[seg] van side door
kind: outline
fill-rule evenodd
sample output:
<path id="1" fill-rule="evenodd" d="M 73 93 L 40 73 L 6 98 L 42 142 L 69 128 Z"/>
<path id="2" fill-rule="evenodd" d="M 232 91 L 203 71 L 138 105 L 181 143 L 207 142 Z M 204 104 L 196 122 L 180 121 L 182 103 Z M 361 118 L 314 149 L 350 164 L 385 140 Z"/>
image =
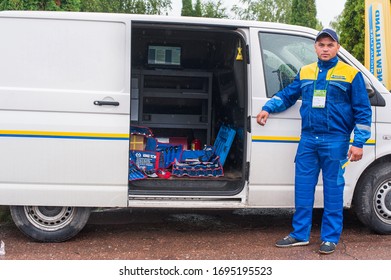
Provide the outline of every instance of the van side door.
<path id="1" fill-rule="evenodd" d="M 119 17 L 111 20 L 107 15 L 91 15 L 37 14 L 26 17 L 19 17 L 0 15 L 0 30 L 3 40 L 0 47 L 0 146 L 0 204 L 11 205 L 90 206 L 127 206 L 127 191 L 130 109 L 130 23 Z"/>

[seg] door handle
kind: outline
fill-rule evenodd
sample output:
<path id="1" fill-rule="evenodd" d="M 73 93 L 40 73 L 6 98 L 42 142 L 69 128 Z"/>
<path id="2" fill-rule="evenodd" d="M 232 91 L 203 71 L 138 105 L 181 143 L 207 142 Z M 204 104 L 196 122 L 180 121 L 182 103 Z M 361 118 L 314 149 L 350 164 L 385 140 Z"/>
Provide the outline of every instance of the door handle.
<path id="1" fill-rule="evenodd" d="M 117 101 L 106 101 L 102 100 L 100 101 L 96 101 L 92 102 L 95 103 L 93 104 L 98 106 L 107 105 L 114 106 L 118 106 L 121 104 Z"/>

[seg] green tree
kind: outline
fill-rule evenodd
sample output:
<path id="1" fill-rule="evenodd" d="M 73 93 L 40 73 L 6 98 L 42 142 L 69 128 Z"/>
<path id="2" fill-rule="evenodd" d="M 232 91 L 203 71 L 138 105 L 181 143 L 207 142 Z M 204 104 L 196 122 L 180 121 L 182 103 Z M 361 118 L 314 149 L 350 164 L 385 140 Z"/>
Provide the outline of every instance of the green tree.
<path id="1" fill-rule="evenodd" d="M 24 4 L 22 0 L 0 0 L 0 10 L 23 10 Z"/>
<path id="2" fill-rule="evenodd" d="M 0 0 L 0 10 L 37 10 L 58 11 L 80 11 L 80 0 Z"/>
<path id="3" fill-rule="evenodd" d="M 100 1 L 98 0 L 81 0 L 80 11 L 83 12 L 101 12 L 100 7 Z"/>
<path id="4" fill-rule="evenodd" d="M 222 4 L 221 0 L 215 1 L 217 0 L 208 0 L 208 1 L 204 3 L 200 0 L 196 0 L 194 7 L 193 6 L 192 0 L 182 0 L 182 8 L 181 15 L 184 16 L 205 17 L 216 18 L 227 18 L 228 16 L 226 12 L 226 8 L 223 7 Z"/>
<path id="5" fill-rule="evenodd" d="M 290 23 L 291 19 L 292 4 L 292 0 L 240 0 L 239 5 L 234 5 L 232 10 L 237 18 L 247 20 L 252 20 L 273 22 Z"/>
<path id="6" fill-rule="evenodd" d="M 292 7 L 291 24 L 309 27 L 313 28 L 317 28 L 317 26 L 319 22 L 316 17 L 317 12 L 315 2 L 315 0 L 293 0 L 292 3 Z"/>
<path id="7" fill-rule="evenodd" d="M 365 41 L 365 32 L 363 32 L 365 29 L 365 0 L 347 0 L 343 11 L 340 18 L 338 27 L 337 31 L 339 32 L 341 45 L 345 48 L 354 56 L 361 62 L 364 63 Z"/>
<path id="8" fill-rule="evenodd" d="M 197 17 L 201 17 L 203 16 L 202 11 L 202 7 L 201 0 L 196 0 L 196 1 L 193 11 L 193 16 Z"/>
<path id="9" fill-rule="evenodd" d="M 210 0 L 202 5 L 202 15 L 203 17 L 216 18 L 228 18 L 227 11 L 226 13 L 226 8 L 222 6 L 222 4 L 221 0 L 219 0 L 215 3 L 214 1 Z"/>
<path id="10" fill-rule="evenodd" d="M 81 3 L 82 0 L 61 0 L 63 1 L 58 1 L 56 2 L 61 2 L 59 6 L 60 6 L 61 10 L 66 11 L 80 11 L 80 7 Z"/>
<path id="11" fill-rule="evenodd" d="M 172 0 L 0 0 L 0 10 L 48 10 L 71 11 L 96 12 L 120 13 L 157 14 L 164 14 L 171 9 Z"/>
<path id="12" fill-rule="evenodd" d="M 169 10 L 171 10 L 171 0 L 160 0 L 162 1 L 154 0 L 97 0 L 95 4 L 92 2 L 92 8 L 98 8 L 98 12 L 118 13 L 141 14 L 156 14 L 161 15 L 165 13 Z"/>
<path id="13" fill-rule="evenodd" d="M 144 14 L 151 14 L 162 15 L 165 13 L 166 13 L 172 9 L 172 1 L 170 0 L 145 0 L 147 1 L 138 0 L 138 2 L 145 2 L 146 8 L 146 13 Z"/>
<path id="14" fill-rule="evenodd" d="M 340 28 L 340 23 L 342 16 L 341 14 L 337 16 L 330 22 L 330 27 L 335 30 L 336 30 L 337 33 L 341 33 L 339 32 Z"/>
<path id="15" fill-rule="evenodd" d="M 182 0 L 182 6 L 181 15 L 184 16 L 193 16 L 194 14 L 192 2 L 192 0 Z"/>

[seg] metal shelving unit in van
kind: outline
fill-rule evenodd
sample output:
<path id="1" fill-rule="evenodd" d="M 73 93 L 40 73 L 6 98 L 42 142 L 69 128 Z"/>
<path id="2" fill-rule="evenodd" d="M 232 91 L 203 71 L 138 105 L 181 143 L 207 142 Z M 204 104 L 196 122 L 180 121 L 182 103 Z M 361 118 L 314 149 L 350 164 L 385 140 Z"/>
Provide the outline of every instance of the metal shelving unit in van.
<path id="1" fill-rule="evenodd" d="M 206 143 L 209 143 L 211 134 L 212 78 L 212 73 L 203 71 L 195 71 L 163 69 L 156 69 L 154 70 L 142 70 L 132 73 L 138 78 L 139 84 L 139 95 L 138 124 L 154 128 L 194 129 L 206 130 Z"/>

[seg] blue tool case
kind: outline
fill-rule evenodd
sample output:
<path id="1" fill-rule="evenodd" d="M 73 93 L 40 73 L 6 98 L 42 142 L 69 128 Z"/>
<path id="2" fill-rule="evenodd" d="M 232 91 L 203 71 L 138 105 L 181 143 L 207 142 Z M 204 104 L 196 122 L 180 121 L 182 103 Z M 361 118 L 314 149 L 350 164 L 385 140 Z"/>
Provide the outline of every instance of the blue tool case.
<path id="1" fill-rule="evenodd" d="M 225 162 L 232 144 L 235 137 L 236 131 L 233 129 L 223 125 L 224 126 L 221 126 L 217 136 L 215 142 L 214 141 L 215 154 L 219 156 L 221 165 L 223 166 Z"/>

